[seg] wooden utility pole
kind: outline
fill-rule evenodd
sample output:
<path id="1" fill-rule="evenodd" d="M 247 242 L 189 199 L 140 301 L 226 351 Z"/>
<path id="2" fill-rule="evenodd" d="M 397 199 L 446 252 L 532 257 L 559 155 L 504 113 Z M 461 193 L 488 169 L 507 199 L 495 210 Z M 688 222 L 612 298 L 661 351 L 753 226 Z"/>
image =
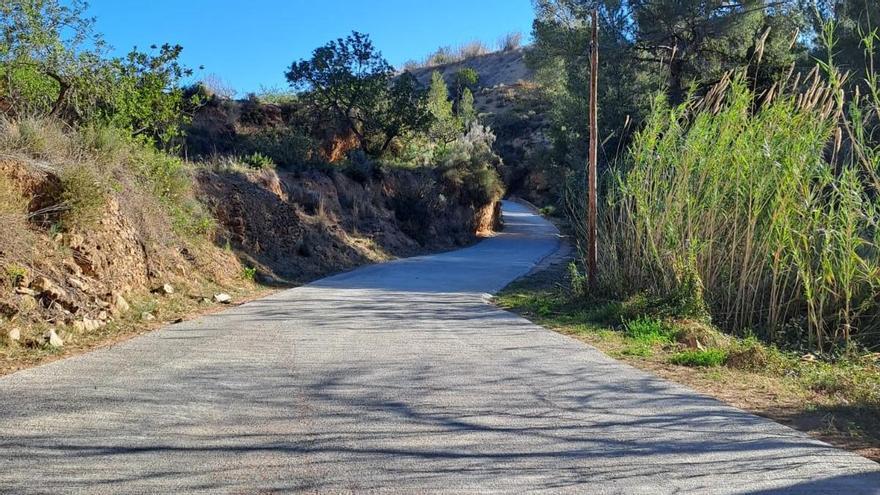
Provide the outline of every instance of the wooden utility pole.
<path id="1" fill-rule="evenodd" d="M 588 282 L 591 289 L 595 289 L 597 285 L 597 166 L 598 140 L 598 125 L 597 121 L 598 107 L 598 24 L 598 12 L 594 8 L 592 16 L 591 56 L 589 110 L 589 152 L 588 175 L 588 213 L 587 217 L 588 239 Z"/>

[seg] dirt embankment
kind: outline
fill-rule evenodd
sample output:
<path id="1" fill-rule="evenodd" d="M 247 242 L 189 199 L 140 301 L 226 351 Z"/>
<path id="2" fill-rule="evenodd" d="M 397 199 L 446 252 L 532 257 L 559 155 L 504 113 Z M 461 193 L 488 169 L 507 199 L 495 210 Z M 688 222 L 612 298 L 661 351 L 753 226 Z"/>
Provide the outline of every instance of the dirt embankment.
<path id="1" fill-rule="evenodd" d="M 494 229 L 500 212 L 496 204 L 475 207 L 446 190 L 431 170 L 371 170 L 368 175 L 347 173 L 331 168 L 296 171 L 265 170 L 250 172 L 201 170 L 197 175 L 198 194 L 223 226 L 218 235 L 218 244 L 230 246 L 247 265 L 257 269 L 262 281 L 272 283 L 300 283 L 331 273 L 364 264 L 466 245 Z"/>
<path id="2" fill-rule="evenodd" d="M 472 243 L 496 221 L 497 205 L 474 206 L 444 185 L 436 170 L 374 169 L 360 175 L 330 167 L 316 167 L 295 171 L 195 168 L 192 173 L 195 196 L 214 215 L 217 224 L 211 237 L 175 234 L 172 215 L 136 183 L 118 182 L 95 220 L 86 227 L 61 227 L 58 221 L 65 200 L 56 168 L 36 161 L 8 159 L 0 162 L 0 182 L 24 204 L 22 213 L 4 220 L 5 236 L 0 242 L 0 353 L 5 369 L 14 369 L 22 356 L 27 363 L 39 362 L 32 354 L 58 355 L 59 347 L 83 349 L 120 337 L 116 328 L 125 320 L 127 332 L 203 310 L 221 301 L 214 297 L 225 292 L 244 297 L 258 289 L 248 278 L 276 285 L 297 284 L 364 264 Z M 162 310 L 162 304 L 173 306 L 173 311 Z"/>

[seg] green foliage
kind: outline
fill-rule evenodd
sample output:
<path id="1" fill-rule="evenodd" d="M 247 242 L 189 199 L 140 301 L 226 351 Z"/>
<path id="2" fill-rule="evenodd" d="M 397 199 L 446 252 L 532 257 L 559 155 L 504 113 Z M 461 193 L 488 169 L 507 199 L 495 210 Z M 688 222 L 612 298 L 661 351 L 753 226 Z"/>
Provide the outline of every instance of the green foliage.
<path id="1" fill-rule="evenodd" d="M 651 345 L 670 343 L 673 329 L 661 320 L 647 317 L 642 317 L 638 319 L 626 322 L 625 327 L 625 334 L 636 341 Z"/>
<path id="2" fill-rule="evenodd" d="M 650 95 L 663 90 L 674 104 L 683 103 L 692 85 L 699 94 L 715 83 L 728 71 L 745 67 L 753 88 L 759 93 L 770 86 L 796 62 L 803 59 L 806 49 L 805 44 L 793 43 L 797 32 L 804 32 L 804 16 L 794 1 L 775 2 L 773 6 L 757 1 L 737 2 L 724 8 L 703 0 L 670 0 L 623 2 L 612 0 L 541 0 L 536 2 L 536 19 L 533 25 L 534 44 L 525 56 L 541 84 L 545 100 L 550 106 L 548 135 L 554 145 L 543 161 L 570 170 L 579 170 L 586 159 L 587 120 L 584 116 L 588 106 L 589 64 L 585 62 L 585 50 L 590 44 L 590 13 L 594 7 L 599 9 L 599 49 L 601 53 L 599 71 L 599 133 L 604 157 L 612 158 L 628 144 L 632 131 L 637 130 L 650 109 Z"/>
<path id="3" fill-rule="evenodd" d="M 241 161 L 245 164 L 252 168 L 259 169 L 271 169 L 275 168 L 275 164 L 273 160 L 259 152 L 255 152 L 251 154 L 242 157 Z"/>
<path id="4" fill-rule="evenodd" d="M 857 163 L 831 163 L 823 158 L 835 127 L 834 90 L 816 87 L 809 99 L 783 94 L 750 112 L 753 95 L 739 78 L 734 80 L 712 100 L 671 108 L 659 99 L 643 130 L 639 132 L 623 163 L 611 174 L 600 226 L 602 285 L 607 292 L 621 296 L 634 293 L 653 293 L 675 312 L 697 319 L 708 312 L 721 327 L 731 331 L 755 327 L 767 340 L 778 341 L 784 337 L 781 329 L 805 313 L 807 320 L 793 344 L 825 349 L 830 345 L 847 345 L 851 336 L 876 334 L 880 264 L 877 241 L 880 210 L 875 197 L 858 178 Z"/>
<path id="5" fill-rule="evenodd" d="M 294 62 L 286 74 L 287 79 L 294 88 L 307 91 L 301 96 L 323 113 L 345 123 L 346 129 L 357 137 L 363 150 L 372 155 L 377 156 L 385 153 L 396 138 L 408 132 L 420 132 L 431 123 L 424 102 L 424 96 L 413 76 L 407 73 L 399 77 L 392 84 L 393 69 L 375 48 L 367 35 L 354 32 L 347 37 L 332 41 L 314 51 L 311 58 Z"/>
<path id="6" fill-rule="evenodd" d="M 172 225 L 176 232 L 189 237 L 202 237 L 213 233 L 215 226 L 215 220 L 194 197 L 192 193 L 192 181 L 186 168 L 186 164 L 180 159 L 145 145 L 134 145 L 130 165 L 139 179 L 161 203 L 171 217 Z"/>
<path id="7" fill-rule="evenodd" d="M 269 128 L 261 129 L 256 132 L 241 137 L 240 147 L 249 155 L 260 154 L 279 165 L 291 167 L 312 162 L 318 146 L 311 137 L 293 128 L 285 127 L 279 128 Z"/>
<path id="8" fill-rule="evenodd" d="M 166 147 L 173 145 L 182 134 L 182 126 L 191 121 L 186 108 L 201 104 L 203 95 L 195 94 L 185 101 L 179 81 L 192 74 L 191 70 L 181 65 L 178 60 L 183 48 L 179 45 L 164 44 L 160 47 L 150 47 L 158 52 L 153 54 L 132 50 L 125 58 L 111 61 L 112 75 L 106 83 L 108 87 L 107 95 L 99 110 L 101 120 L 113 127 L 127 130 L 135 136 L 142 136 L 150 142 Z"/>
<path id="9" fill-rule="evenodd" d="M 457 115 L 462 124 L 466 128 L 468 127 L 477 120 L 477 114 L 474 105 L 474 98 L 469 88 L 465 88 L 462 93 L 461 97 L 459 101 Z"/>
<path id="10" fill-rule="evenodd" d="M 36 115 L 58 117 L 74 124 L 89 122 L 123 129 L 150 142 L 169 147 L 181 133 L 181 126 L 188 121 L 185 106 L 198 101 L 184 102 L 179 81 L 192 72 L 179 64 L 180 46 L 164 45 L 153 55 L 134 50 L 124 58 L 106 58 L 103 40 L 93 32 L 93 19 L 84 16 L 86 4 L 79 0 L 63 3 L 56 0 L 7 0 L 0 4 L 0 28 L 4 34 L 0 45 L 0 87 L 3 101 L 15 116 Z"/>
<path id="11" fill-rule="evenodd" d="M 82 0 L 75 0 L 62 4 L 56 0 L 5 0 L 0 5 L 0 85 L 3 100 L 19 115 L 50 114 L 57 116 L 88 106 L 93 98 L 95 81 L 102 77 L 103 64 L 100 58 L 104 48 L 103 40 L 93 32 L 93 20 L 83 15 L 87 5 Z"/>
<path id="12" fill-rule="evenodd" d="M 446 189 L 449 193 L 458 195 L 466 202 L 476 207 L 482 207 L 490 204 L 501 197 L 503 193 L 503 185 L 496 168 L 500 165 L 500 159 L 491 148 L 495 138 L 490 129 L 478 124 L 473 124 L 467 133 L 453 142 L 440 153 L 440 165 Z"/>
<path id="13" fill-rule="evenodd" d="M 253 282 L 256 278 L 257 270 L 255 267 L 248 267 L 243 267 L 242 276 L 243 279 Z"/>
<path id="14" fill-rule="evenodd" d="M 433 122 L 429 131 L 429 136 L 434 140 L 442 144 L 448 143 L 454 140 L 460 135 L 462 130 L 461 123 L 456 117 L 453 111 L 453 103 L 449 98 L 448 89 L 440 71 L 433 71 L 431 79 L 431 83 L 428 90 L 427 105 L 428 110 L 433 117 Z"/>
<path id="15" fill-rule="evenodd" d="M 680 352 L 670 357 L 670 362 L 677 365 L 691 367 L 717 367 L 723 365 L 727 356 L 725 351 L 720 349 L 707 349 L 703 350 L 689 350 Z"/>
<path id="16" fill-rule="evenodd" d="M 4 269 L 5 275 L 4 277 L 8 283 L 9 288 L 15 287 L 21 279 L 28 275 L 28 269 L 25 267 L 17 263 L 10 263 L 5 265 Z"/>

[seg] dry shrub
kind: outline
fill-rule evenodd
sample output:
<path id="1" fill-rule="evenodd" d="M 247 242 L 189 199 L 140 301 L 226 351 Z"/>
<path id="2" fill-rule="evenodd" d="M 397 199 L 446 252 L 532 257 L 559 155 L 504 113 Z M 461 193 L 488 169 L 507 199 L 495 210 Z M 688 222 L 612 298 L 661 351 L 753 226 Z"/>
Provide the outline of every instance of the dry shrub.
<path id="1" fill-rule="evenodd" d="M 59 175 L 62 186 L 61 200 L 63 209 L 61 217 L 62 226 L 67 230 L 89 227 L 98 221 L 102 215 L 104 206 L 106 205 L 112 191 L 107 178 L 101 177 L 92 166 L 80 163 L 63 167 Z"/>
<path id="2" fill-rule="evenodd" d="M 29 261 L 30 247 L 32 244 L 32 234 L 28 227 L 27 216 L 27 200 L 23 197 L 19 185 L 0 171 L 0 224 L 3 228 L 3 233 L 0 237 L 0 264 L 7 265 L 15 261 Z"/>
<path id="3" fill-rule="evenodd" d="M 65 133 L 61 123 L 55 120 L 31 117 L 25 117 L 17 120 L 5 119 L 0 120 L 0 149 L 6 152 L 16 154 L 22 154 L 35 159 L 57 161 L 69 158 L 71 153 L 72 145 L 70 137 Z"/>

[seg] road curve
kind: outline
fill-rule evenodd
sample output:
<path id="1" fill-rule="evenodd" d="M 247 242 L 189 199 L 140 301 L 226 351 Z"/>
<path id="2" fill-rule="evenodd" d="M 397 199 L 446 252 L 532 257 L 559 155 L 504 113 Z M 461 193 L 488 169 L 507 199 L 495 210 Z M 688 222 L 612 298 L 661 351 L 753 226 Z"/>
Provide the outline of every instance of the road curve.
<path id="1" fill-rule="evenodd" d="M 610 359 L 594 349 L 486 304 L 486 296 L 525 272 L 557 246 L 556 229 L 520 205 L 504 203 L 507 232 L 466 249 L 366 267 L 255 301 L 222 313 L 175 325 L 122 344 L 0 378 L 0 493 L 252 493 L 319 492 L 467 493 L 543 491 L 557 493 L 880 493 L 879 465 Z"/>

